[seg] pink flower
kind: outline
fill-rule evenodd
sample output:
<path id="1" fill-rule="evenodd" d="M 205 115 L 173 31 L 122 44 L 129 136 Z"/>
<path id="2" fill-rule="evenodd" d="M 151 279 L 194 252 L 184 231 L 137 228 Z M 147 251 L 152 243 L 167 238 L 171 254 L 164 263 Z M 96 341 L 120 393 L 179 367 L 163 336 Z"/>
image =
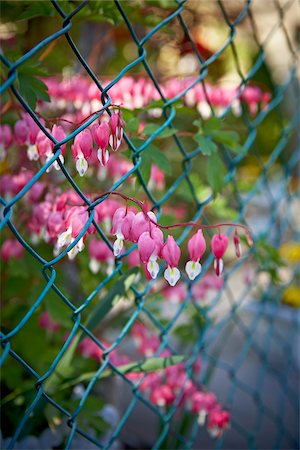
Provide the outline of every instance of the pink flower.
<path id="1" fill-rule="evenodd" d="M 205 240 L 203 236 L 202 230 L 198 230 L 196 234 L 188 241 L 188 247 L 190 259 L 186 264 L 186 271 L 190 280 L 194 280 L 201 272 L 202 267 L 199 261 L 203 255 L 206 249 L 206 244 Z"/>
<path id="2" fill-rule="evenodd" d="M 216 396 L 212 393 L 208 393 L 197 391 L 192 395 L 191 402 L 191 408 L 193 413 L 199 413 L 204 410 L 206 414 L 207 413 L 216 406 L 217 402 Z"/>
<path id="3" fill-rule="evenodd" d="M 241 257 L 242 253 L 242 251 L 240 239 L 238 234 L 236 230 L 234 236 L 234 243 L 236 255 L 238 258 Z"/>
<path id="4" fill-rule="evenodd" d="M 161 170 L 154 164 L 151 167 L 150 183 L 150 187 L 152 187 L 158 190 L 163 190 L 165 186 L 165 173 Z"/>
<path id="5" fill-rule="evenodd" d="M 160 385 L 153 390 L 150 397 L 150 401 L 156 405 L 162 407 L 166 406 L 167 405 L 171 405 L 174 401 L 176 397 L 169 386 L 167 385 Z"/>
<path id="6" fill-rule="evenodd" d="M 132 211 L 128 211 L 123 207 L 116 210 L 113 216 L 112 221 L 112 226 L 111 233 L 115 235 L 117 239 L 114 243 L 114 255 L 117 256 L 121 253 L 124 244 L 124 240 L 128 240 L 129 236 L 130 236 L 131 230 L 135 215 Z"/>
<path id="7" fill-rule="evenodd" d="M 145 215 L 144 212 L 140 212 L 138 213 L 137 213 L 132 224 L 130 239 L 133 242 L 138 242 L 139 238 L 143 232 L 150 231 L 153 225 L 155 228 L 155 225 L 150 222 Z M 154 213 L 150 211 L 147 214 L 152 220 L 156 222 L 156 217 Z"/>
<path id="8" fill-rule="evenodd" d="M 41 129 L 37 135 L 36 144 L 39 156 L 44 156 L 46 159 L 48 156 L 52 157 L 53 143 L 44 133 Z M 50 130 L 46 129 L 48 130 L 50 134 Z"/>
<path id="9" fill-rule="evenodd" d="M 11 181 L 11 186 L 10 184 L 11 192 L 14 196 L 15 195 L 23 189 L 27 183 L 31 180 L 33 176 L 33 171 L 29 171 L 25 170 L 27 171 L 22 171 L 17 174 L 12 176 Z"/>
<path id="10" fill-rule="evenodd" d="M 58 331 L 60 328 L 60 323 L 58 322 L 54 322 L 51 317 L 49 313 L 46 311 L 44 311 L 39 317 L 38 323 L 41 328 L 54 332 Z"/>
<path id="11" fill-rule="evenodd" d="M 6 150 L 9 148 L 13 141 L 11 129 L 9 125 L 5 124 L 4 125 L 0 125 L 0 161 L 4 159 L 6 154 Z"/>
<path id="12" fill-rule="evenodd" d="M 58 237 L 56 247 L 58 249 L 64 246 L 67 246 L 71 244 L 81 232 L 84 227 L 89 219 L 89 215 L 88 212 L 84 206 L 75 206 L 68 209 L 66 214 L 64 228 L 66 231 L 62 232 Z M 84 249 L 84 241 L 86 237 L 86 233 L 68 253 L 69 259 L 73 259 L 76 255 Z M 87 231 L 88 233 L 92 233 L 93 228 L 94 227 L 90 226 Z"/>
<path id="13" fill-rule="evenodd" d="M 165 260 L 168 266 L 164 273 L 164 276 L 171 286 L 175 286 L 180 277 L 180 272 L 177 267 L 179 262 L 181 252 L 179 247 L 175 241 L 173 236 L 169 235 L 165 244 L 162 250 L 162 256 Z"/>
<path id="14" fill-rule="evenodd" d="M 29 129 L 28 125 L 25 120 L 19 120 L 15 123 L 14 128 L 14 133 L 15 139 L 18 145 L 23 145 L 26 143 L 29 130 Z"/>
<path id="15" fill-rule="evenodd" d="M 58 125 L 54 124 L 56 125 L 53 125 L 52 130 L 51 132 L 54 138 L 59 142 L 60 142 L 66 138 L 66 135 L 64 129 L 63 130 L 62 126 Z M 62 150 L 61 156 L 62 155 L 65 153 L 66 148 L 66 144 L 62 144 L 61 148 Z"/>
<path id="16" fill-rule="evenodd" d="M 140 385 L 139 388 L 141 392 L 153 391 L 155 388 L 159 387 L 159 386 L 161 382 L 161 374 L 156 372 L 152 372 L 154 373 L 148 373 L 145 378 Z"/>
<path id="17" fill-rule="evenodd" d="M 90 240 L 88 251 L 90 258 L 89 268 L 93 273 L 97 273 L 100 269 L 101 265 L 101 262 L 108 262 L 110 267 L 114 260 L 112 252 L 106 243 L 95 238 Z"/>
<path id="18" fill-rule="evenodd" d="M 0 254 L 2 259 L 6 262 L 12 258 L 19 259 L 23 258 L 24 252 L 24 247 L 15 239 L 7 239 L 3 244 L 1 249 L 1 253 Z"/>
<path id="19" fill-rule="evenodd" d="M 92 128 L 92 132 L 93 138 L 98 148 L 97 155 L 101 165 L 104 166 L 106 165 L 109 159 L 109 153 L 107 149 L 109 142 L 110 131 L 108 123 L 104 121 L 103 121 L 99 124 L 101 125 L 94 124 Z"/>
<path id="20" fill-rule="evenodd" d="M 66 229 L 67 228 L 71 228 L 71 233 L 73 238 L 76 238 L 80 233 L 86 224 L 89 218 L 89 215 L 87 210 L 86 207 L 82 206 L 75 206 L 71 208 L 70 208 L 66 215 L 65 222 Z"/>
<path id="21" fill-rule="evenodd" d="M 212 237 L 211 246 L 212 251 L 215 257 L 214 266 L 216 273 L 216 275 L 220 276 L 223 270 L 223 266 L 224 266 L 222 258 L 226 251 L 228 244 L 228 237 L 224 234 L 217 234 Z"/>
<path id="22" fill-rule="evenodd" d="M 223 431 L 228 429 L 230 425 L 230 414 L 229 412 L 224 410 L 217 409 L 215 410 L 214 410 L 209 413 L 208 422 L 208 430 L 211 436 L 217 438 L 221 437 L 223 433 Z"/>
<path id="23" fill-rule="evenodd" d="M 87 160 L 89 159 L 92 153 L 93 146 L 93 142 L 91 133 L 89 129 L 85 129 L 77 135 L 74 140 L 74 144 L 72 146 L 72 153 L 74 158 L 76 162 L 76 168 L 80 176 L 83 176 L 87 170 L 88 166 Z"/>
<path id="24" fill-rule="evenodd" d="M 101 347 L 96 344 L 93 340 L 88 337 L 85 337 L 80 343 L 78 347 L 78 349 L 81 355 L 87 358 L 89 358 L 93 359 L 97 361 L 101 361 L 103 353 L 103 351 Z"/>
<path id="25" fill-rule="evenodd" d="M 137 267 L 139 265 L 140 261 L 140 256 L 138 250 L 133 250 L 128 256 L 128 265 L 130 268 Z"/>
<path id="26" fill-rule="evenodd" d="M 142 263 L 146 265 L 148 271 L 152 279 L 156 278 L 159 271 L 159 266 L 157 262 L 157 259 L 159 256 L 163 246 L 163 234 L 161 230 L 156 227 L 150 232 L 147 231 L 141 234 L 138 241 L 138 248 L 140 256 Z"/>
<path id="27" fill-rule="evenodd" d="M 40 203 L 35 207 L 34 206 L 33 214 L 34 218 L 36 218 L 41 225 L 46 225 L 46 223 L 53 209 L 53 204 L 48 201 L 44 201 Z"/>
<path id="28" fill-rule="evenodd" d="M 28 145 L 27 151 L 27 155 L 29 160 L 39 160 L 39 154 L 36 143 L 37 143 L 37 137 L 40 130 L 39 126 L 36 124 L 29 114 L 24 113 L 21 120 L 17 121 L 14 128 L 14 133 L 17 144 L 22 145 Z M 43 125 L 44 123 L 43 119 L 42 121 Z"/>
<path id="29" fill-rule="evenodd" d="M 113 112 L 110 118 L 110 119 L 109 123 L 111 132 L 109 140 L 109 143 L 113 151 L 116 151 L 119 147 L 120 146 L 123 135 L 123 129 L 125 125 L 124 121 L 123 120 L 121 110 L 117 113 Z"/>
<path id="30" fill-rule="evenodd" d="M 45 184 L 42 182 L 36 182 L 31 188 L 28 195 L 30 200 L 33 204 L 37 202 L 43 193 L 45 189 Z"/>
<path id="31" fill-rule="evenodd" d="M 60 142 L 65 139 L 66 135 L 64 129 L 59 125 L 53 125 L 52 130 L 51 132 L 54 138 L 59 142 Z M 66 144 L 62 144 L 64 145 L 61 145 L 61 153 L 59 157 L 59 159 L 63 164 L 64 162 L 64 155 L 66 148 Z M 52 150 L 46 154 L 46 163 L 52 158 L 54 145 L 51 140 L 51 144 Z M 54 161 L 53 166 L 55 170 L 59 170 L 60 169 L 59 165 L 57 161 Z M 48 171 L 52 168 L 50 167 L 46 170 Z"/>
<path id="32" fill-rule="evenodd" d="M 61 213 L 57 211 L 53 212 L 51 212 L 47 220 L 47 231 L 50 238 L 57 238 L 59 234 L 63 232 L 65 223 Z"/>

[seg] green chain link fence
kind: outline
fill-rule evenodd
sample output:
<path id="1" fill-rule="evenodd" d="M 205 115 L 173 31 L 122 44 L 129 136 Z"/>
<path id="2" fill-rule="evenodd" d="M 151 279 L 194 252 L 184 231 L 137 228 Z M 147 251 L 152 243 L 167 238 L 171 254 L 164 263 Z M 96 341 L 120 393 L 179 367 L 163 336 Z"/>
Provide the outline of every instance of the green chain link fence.
<path id="1" fill-rule="evenodd" d="M 285 84 L 274 87 L 274 93 L 268 105 L 253 118 L 244 107 L 240 116 L 247 133 L 242 154 L 233 157 L 224 148 L 221 154 L 227 169 L 225 184 L 230 188 L 239 212 L 238 221 L 246 223 L 248 212 L 262 194 L 267 214 L 261 224 L 258 217 L 251 220 L 255 241 L 265 240 L 277 248 L 289 237 L 296 241 L 300 236 L 293 223 L 294 206 L 298 199 L 298 192 L 290 188 L 292 178 L 297 176 L 299 153 L 291 151 L 296 141 L 295 133 L 299 117 L 295 107 L 287 120 L 283 116 L 282 107 L 289 97 L 299 98 L 297 86 L 297 57 L 285 25 L 285 16 L 293 8 L 297 9 L 297 2 L 270 2 L 274 22 L 263 42 L 258 39 L 252 0 L 244 1 L 239 14 L 233 21 L 227 11 L 227 3 L 220 0 L 214 6 L 228 27 L 228 39 L 221 49 L 207 59 L 203 58 L 192 37 L 184 18 L 184 12 L 190 2 L 178 1 L 173 11 L 141 38 L 137 35 L 125 2 L 110 2 L 125 23 L 139 56 L 129 64 L 107 85 L 103 86 L 82 55 L 71 36 L 72 22 L 90 2 L 76 3 L 71 13 L 65 13 L 63 2 L 51 1 L 62 27 L 49 36 L 13 63 L 2 54 L 0 59 L 7 70 L 7 76 L 1 87 L 1 93 L 10 92 L 54 144 L 53 157 L 42 167 L 18 194 L 9 200 L 2 198 L 3 212 L 1 228 L 9 228 L 35 261 L 36 267 L 47 284 L 16 327 L 2 333 L 2 355 L 3 371 L 8 360 L 12 359 L 26 371 L 36 391 L 16 426 L 7 448 L 14 448 L 31 419 L 33 413 L 37 414 L 45 404 L 51 404 L 64 418 L 70 432 L 64 448 L 72 448 L 74 437 L 80 435 L 86 441 L 86 449 L 91 444 L 103 449 L 114 448 L 122 442 L 127 442 L 127 448 L 138 448 L 146 442 L 153 448 L 164 448 L 168 434 L 176 436 L 178 448 L 297 448 L 297 427 L 298 407 L 297 398 L 299 365 L 295 351 L 300 316 L 293 309 L 281 311 L 280 300 L 286 285 L 277 286 L 269 280 L 260 293 L 260 302 L 250 305 L 244 301 L 251 286 L 257 283 L 259 271 L 254 274 L 250 284 L 243 284 L 242 289 L 236 290 L 234 282 L 244 261 L 236 261 L 225 274 L 223 289 L 208 306 L 195 305 L 192 292 L 192 283 L 187 283 L 187 296 L 165 324 L 151 307 L 151 289 L 155 282 L 151 282 L 141 291 L 133 284 L 130 288 L 135 298 L 135 309 L 107 350 L 81 318 L 92 311 L 92 301 L 112 279 L 116 284 L 122 275 L 124 255 L 117 259 L 114 269 L 79 305 L 56 283 L 58 264 L 85 233 L 92 222 L 100 238 L 108 242 L 104 231 L 94 220 L 94 207 L 107 198 L 92 202 L 86 197 L 59 158 L 62 145 L 73 140 L 76 135 L 103 114 L 97 112 L 60 142 L 56 141 L 18 90 L 15 82 L 20 68 L 29 60 L 34 60 L 39 52 L 61 37 L 65 38 L 82 68 L 99 91 L 104 109 L 111 105 L 110 90 L 130 70 L 141 64 L 162 100 L 163 123 L 142 146 L 137 147 L 125 132 L 125 140 L 132 152 L 133 168 L 113 185 L 109 191 L 120 190 L 134 172 L 141 180 L 143 194 L 147 197 L 154 211 L 161 215 L 165 205 L 171 204 L 180 185 L 191 194 L 196 212 L 191 220 L 207 221 L 203 209 L 214 200 L 212 196 L 201 202 L 196 194 L 191 173 L 199 163 L 200 148 L 187 149 L 177 132 L 172 137 L 182 162 L 182 173 L 158 200 L 142 180 L 143 159 L 148 147 L 163 130 L 174 128 L 173 122 L 178 114 L 178 101 L 200 82 L 206 94 L 206 82 L 210 67 L 230 48 L 232 52 L 235 68 L 240 80 L 237 99 L 259 70 L 264 68 L 269 44 L 278 28 L 282 33 L 292 62 L 289 71 L 290 75 Z M 196 420 L 187 430 L 178 430 L 172 426 L 178 410 L 180 394 L 170 409 L 165 413 L 151 404 L 135 384 L 111 362 L 110 353 L 120 346 L 132 327 L 143 315 L 161 339 L 157 357 L 167 348 L 176 356 L 177 352 L 170 337 L 173 327 L 184 315 L 189 304 L 194 304 L 195 313 L 205 324 L 184 360 L 188 376 L 193 378 L 193 364 L 200 354 L 202 362 L 201 383 L 214 390 L 231 413 L 231 429 L 220 439 L 213 441 L 200 430 Z M 45 260 L 18 231 L 18 221 L 13 212 L 16 205 L 56 160 L 71 189 L 77 192 L 88 208 L 90 219 L 82 231 L 72 244 L 53 259 Z M 14 337 L 22 334 L 24 327 L 44 300 L 50 290 L 70 311 L 69 333 L 60 350 L 45 373 L 39 373 L 14 350 Z M 165 97 L 147 59 L 146 47 L 149 40 L 172 21 L 177 21 L 198 60 L 198 77 L 173 98 Z M 80 333 L 91 338 L 104 352 L 104 360 L 93 377 L 86 383 L 83 395 L 76 409 L 68 410 L 60 404 L 51 388 L 56 369 L 63 371 L 62 360 Z M 105 443 L 79 426 L 78 418 L 83 415 L 91 392 L 101 381 L 108 368 L 122 384 L 121 390 L 128 401 L 112 431 L 110 437 Z M 236 33 L 246 18 L 251 27 L 253 44 L 257 46 L 257 59 L 247 75 L 241 69 L 240 55 L 235 44 Z M 262 158 L 257 143 L 257 129 L 271 114 L 275 114 L 280 125 L 280 133 L 272 151 L 267 158 Z M 237 170 L 250 152 L 254 158 L 258 174 L 252 187 L 246 194 L 240 193 L 236 181 Z M 277 191 L 270 180 L 270 174 L 278 161 L 281 165 L 280 182 Z M 223 298 L 226 306 L 216 321 L 212 319 Z M 160 425 L 157 437 L 153 438 L 153 416 Z M 190 229 L 185 229 L 177 240 L 179 244 L 185 240 Z M 231 104 L 222 112 L 222 119 L 230 115 Z M 207 94 L 206 96 L 212 115 L 216 114 Z M 204 274 L 212 260 L 211 256 L 204 266 Z M 255 255 L 256 245 L 247 256 Z M 139 427 L 147 429 L 144 436 Z M 140 414 L 146 418 L 141 423 Z"/>

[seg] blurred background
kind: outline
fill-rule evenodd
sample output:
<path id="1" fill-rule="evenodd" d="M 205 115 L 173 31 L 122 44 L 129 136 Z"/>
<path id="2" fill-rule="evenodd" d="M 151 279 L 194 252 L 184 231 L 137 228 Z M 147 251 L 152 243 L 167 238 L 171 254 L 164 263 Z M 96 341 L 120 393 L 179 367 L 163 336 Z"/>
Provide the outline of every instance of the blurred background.
<path id="1" fill-rule="evenodd" d="M 191 371 L 188 376 L 206 391 L 213 392 L 231 417 L 229 429 L 216 439 L 194 419 L 184 424 L 180 405 L 168 420 L 170 440 L 160 439 L 167 421 L 149 407 L 151 399 L 142 391 L 139 398 L 133 386 L 117 374 L 109 380 L 97 382 L 89 398 L 87 420 L 78 419 L 78 423 L 93 440 L 77 432 L 69 448 L 108 448 L 123 449 L 170 448 L 279 449 L 299 449 L 299 322 L 300 291 L 299 268 L 300 254 L 299 231 L 299 76 L 298 53 L 300 30 L 300 7 L 297 1 L 274 0 L 226 1 L 188 0 L 184 2 L 169 0 L 89 1 L 79 11 L 80 1 L 43 2 L 25 1 L 1 1 L 0 37 L 3 53 L 11 64 L 46 38 L 62 28 L 62 11 L 71 17 L 70 36 L 77 48 L 77 56 L 64 33 L 54 39 L 20 67 L 16 87 L 49 128 L 55 118 L 68 120 L 74 124 L 64 124 L 67 133 L 72 133 L 78 123 L 102 107 L 103 98 L 78 56 L 79 52 L 103 87 L 114 81 L 108 92 L 115 104 L 120 104 L 126 125 L 127 138 L 112 159 L 114 166 L 104 174 L 93 161 L 85 178 L 78 178 L 71 158 L 66 157 L 66 168 L 81 190 L 89 194 L 107 191 L 136 164 L 132 145 L 139 147 L 146 141 L 141 130 L 150 122 L 162 127 L 167 119 L 165 104 L 170 99 L 176 113 L 171 122 L 177 133 L 153 141 L 170 163 L 160 165 L 142 153 L 141 175 L 122 182 L 119 190 L 149 203 L 160 216 L 160 223 L 165 225 L 201 217 L 203 223 L 241 221 L 252 228 L 255 246 L 240 260 L 235 260 L 234 249 L 230 248 L 225 262 L 226 268 L 222 284 L 197 290 L 212 271 L 208 261 L 199 280 L 191 285 L 185 277 L 173 295 L 161 279 L 144 291 L 147 282 L 142 271 L 134 285 L 144 294 L 145 303 L 136 321 L 152 332 L 151 336 L 189 358 L 196 356 L 201 359 L 201 372 Z M 46 372 L 72 327 L 71 310 L 51 289 L 40 306 L 33 312 L 27 325 L 11 339 L 12 350 L 40 374 Z M 2 322 L 4 335 L 16 327 L 45 285 L 40 268 L 30 253 L 3 257 L 3 243 L 14 236 L 6 226 L 2 238 Z M 4 363 L 2 374 L 3 411 L 2 416 L 3 449 L 7 447 L 34 395 L 34 376 L 10 354 Z M 64 414 L 43 400 L 43 404 L 20 436 L 14 448 L 65 448 L 69 431 Z M 109 273 L 105 264 L 96 275 L 89 266 L 91 251 L 87 248 L 74 261 L 62 260 L 57 266 L 57 284 L 77 308 Z M 214 117 L 220 118 L 226 130 L 238 133 L 238 146 L 219 144 L 221 182 L 219 187 L 208 175 L 209 155 L 195 150 L 195 119 L 206 125 Z M 127 291 L 94 334 L 102 342 L 114 342 L 140 306 L 132 293 Z M 39 201 L 27 202 L 22 199 L 14 209 L 13 222 L 21 236 L 48 261 L 53 257 L 53 245 L 40 234 L 34 237 L 26 224 Z M 24 149 L 14 143 L 1 162 L 2 197 L 8 202 L 17 192 L 10 191 L 5 177 L 40 169 L 39 163 L 26 160 Z M 5 90 L 1 99 L 2 123 L 12 127 L 20 117 L 20 105 L 10 90 Z M 53 397 L 66 409 L 75 410 L 89 383 L 83 381 Z M 77 375 L 97 370 L 100 362 L 82 353 L 74 356 L 73 369 Z M 43 174 L 47 191 L 51 183 L 63 192 L 71 188 L 63 173 Z M 133 335 L 129 333 L 117 350 L 135 361 L 139 357 Z M 105 299 L 115 283 L 113 279 L 96 295 L 92 308 Z M 48 312 L 58 328 L 44 325 L 40 316 Z M 2 61 L 1 82 L 8 78 L 9 70 Z M 109 235 L 111 216 L 107 223 L 101 222 L 102 229 Z M 173 234 L 182 242 L 186 237 L 180 229 Z M 183 258 L 187 259 L 186 241 L 182 247 Z M 125 271 L 131 267 L 124 257 Z M 162 415 L 166 417 L 168 410 L 161 408 Z M 138 61 L 144 50 L 147 56 Z M 38 78 L 44 85 L 35 85 Z"/>

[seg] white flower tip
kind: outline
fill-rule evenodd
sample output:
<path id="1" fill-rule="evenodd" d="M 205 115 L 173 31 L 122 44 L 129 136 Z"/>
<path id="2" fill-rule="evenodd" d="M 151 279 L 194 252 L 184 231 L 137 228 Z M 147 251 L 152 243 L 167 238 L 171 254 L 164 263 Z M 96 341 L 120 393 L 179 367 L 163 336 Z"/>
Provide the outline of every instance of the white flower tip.
<path id="1" fill-rule="evenodd" d="M 198 423 L 201 427 L 202 426 L 205 424 L 206 419 L 206 415 L 207 415 L 205 410 L 200 410 L 199 412 L 198 419 Z"/>
<path id="2" fill-rule="evenodd" d="M 80 253 L 85 247 L 84 241 L 83 240 L 83 236 L 78 242 L 76 245 L 77 248 Z"/>
<path id="3" fill-rule="evenodd" d="M 201 272 L 202 267 L 200 263 L 197 261 L 188 261 L 186 264 L 185 269 L 188 276 L 190 280 L 194 280 Z"/>
<path id="4" fill-rule="evenodd" d="M 119 238 L 118 237 L 114 243 L 113 247 L 114 251 L 114 256 L 119 256 L 123 247 L 123 240 Z"/>
<path id="5" fill-rule="evenodd" d="M 152 279 L 156 279 L 159 271 L 159 267 L 158 263 L 154 260 L 149 260 L 148 265 L 147 263 L 147 268 L 152 278 Z"/>
<path id="6" fill-rule="evenodd" d="M 97 156 L 99 161 L 102 166 L 106 166 L 107 162 L 108 164 L 109 156 L 109 152 L 106 148 L 105 152 L 100 149 L 98 149 Z"/>
<path id="7" fill-rule="evenodd" d="M 70 227 L 69 229 L 64 232 L 63 232 L 59 235 L 57 240 L 57 244 L 56 244 L 58 248 L 62 247 L 71 243 L 72 237 L 72 231 Z"/>
<path id="8" fill-rule="evenodd" d="M 85 174 L 88 168 L 88 164 L 84 157 L 83 157 L 76 159 L 76 168 L 78 172 L 81 177 Z"/>
<path id="9" fill-rule="evenodd" d="M 224 263 L 222 259 L 215 259 L 214 262 L 214 268 L 217 276 L 220 276 L 222 274 L 224 267 Z"/>
<path id="10" fill-rule="evenodd" d="M 101 264 L 100 266 L 100 264 L 96 259 L 92 258 L 89 263 L 89 267 L 91 271 L 91 272 L 95 274 L 99 272 Z"/>
<path id="11" fill-rule="evenodd" d="M 39 159 L 39 155 L 38 150 L 36 145 L 35 144 L 33 145 L 29 145 L 27 151 L 27 155 L 29 160 L 32 160 L 37 161 Z"/>
<path id="12" fill-rule="evenodd" d="M 175 286 L 177 282 L 180 278 L 180 273 L 179 269 L 175 267 L 171 268 L 172 267 L 168 266 L 164 273 L 164 277 L 168 282 L 170 285 L 171 286 Z"/>

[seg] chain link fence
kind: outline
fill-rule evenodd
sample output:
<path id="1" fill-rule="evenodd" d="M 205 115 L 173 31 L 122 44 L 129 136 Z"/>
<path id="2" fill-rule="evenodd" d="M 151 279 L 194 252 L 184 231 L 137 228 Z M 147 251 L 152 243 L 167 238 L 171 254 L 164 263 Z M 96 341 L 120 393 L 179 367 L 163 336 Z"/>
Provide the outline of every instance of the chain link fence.
<path id="1" fill-rule="evenodd" d="M 297 188 L 299 153 L 295 151 L 298 119 L 297 53 L 290 28 L 299 7 L 295 1 L 260 3 L 255 1 L 235 2 L 187 2 L 179 0 L 166 8 L 160 1 L 153 4 L 162 11 L 155 26 L 143 28 L 134 22 L 134 11 L 126 1 L 105 2 L 129 36 L 137 56 L 107 83 L 102 82 L 101 72 L 94 72 L 72 37 L 72 29 L 77 18 L 91 4 L 87 1 L 79 2 L 49 2 L 57 21 L 57 31 L 46 37 L 16 60 L 1 54 L 4 76 L 1 91 L 24 109 L 53 144 L 53 155 L 42 167 L 35 166 L 34 176 L 11 198 L 1 197 L 3 212 L 1 227 L 6 234 L 8 228 L 29 254 L 35 271 L 43 277 L 43 287 L 27 305 L 20 321 L 11 328 L 4 323 L 1 337 L 3 373 L 9 369 L 12 378 L 16 365 L 21 367 L 32 387 L 21 406 L 22 415 L 4 441 L 8 448 L 19 448 L 26 435 L 40 435 L 30 424 L 47 406 L 51 407 L 60 424 L 67 427 L 63 448 L 297 448 L 298 388 L 299 361 L 297 351 L 299 316 L 296 310 L 281 304 L 282 295 L 297 277 L 297 268 L 292 266 L 289 280 L 278 285 L 270 277 L 263 278 L 260 264 L 270 257 L 269 252 L 261 253 L 261 243 L 265 242 L 277 249 L 285 242 L 299 239 L 295 206 L 300 203 Z M 88 316 L 101 321 L 107 312 L 99 310 L 103 291 L 108 309 L 128 277 L 127 257 L 137 246 L 132 247 L 116 259 L 110 274 L 106 277 L 93 276 L 96 284 L 84 298 L 62 285 L 59 272 L 66 269 L 61 264 L 93 223 L 99 240 L 112 249 L 105 227 L 96 220 L 95 207 L 106 202 L 109 195 L 94 200 L 85 194 L 81 183 L 60 159 L 63 144 L 73 143 L 75 136 L 95 122 L 113 103 L 111 93 L 131 71 L 139 70 L 156 93 L 154 107 L 159 107 L 162 121 L 155 131 L 141 144 L 125 130 L 124 135 L 133 166 L 105 190 L 112 192 L 125 192 L 134 174 L 141 186 L 135 197 L 146 200 L 160 219 L 166 214 L 169 206 L 178 202 L 178 192 L 184 193 L 190 208 L 189 219 L 207 224 L 210 218 L 205 211 L 215 201 L 211 192 L 204 198 L 199 195 L 195 181 L 203 156 L 200 144 L 191 148 L 186 142 L 179 125 L 185 112 L 182 108 L 192 91 L 200 85 L 204 96 L 200 114 L 227 119 L 240 100 L 240 121 L 244 130 L 243 151 L 233 156 L 224 145 L 219 150 L 226 169 L 225 187 L 238 214 L 236 220 L 250 226 L 254 235 L 254 247 L 241 259 L 230 264 L 224 274 L 224 284 L 206 303 L 198 302 L 193 286 L 201 284 L 214 256 L 208 256 L 199 279 L 193 282 L 184 277 L 185 292 L 180 303 L 171 303 L 164 297 L 163 315 L 156 309 L 157 279 L 144 284 L 135 278 L 128 289 L 131 300 L 130 315 L 118 308 L 114 315 L 123 318 L 121 327 L 110 334 L 113 339 L 109 346 L 100 338 Z M 31 107 L 20 91 L 17 81 L 20 70 L 60 39 L 65 39 L 77 59 L 80 72 L 96 90 L 103 106 L 61 140 L 56 139 L 46 126 L 37 109 Z M 49 177 L 48 170 L 56 161 L 67 186 L 78 194 L 89 213 L 89 219 L 74 241 L 53 258 L 44 258 L 20 228 L 19 217 L 13 212 L 38 182 Z M 147 373 L 145 361 L 136 367 L 115 364 L 113 356 L 116 349 L 121 353 L 134 326 L 145 322 L 160 343 L 153 356 L 163 359 L 167 350 L 170 359 L 184 355 L 186 378 L 168 409 L 154 405 L 140 388 L 142 382 L 127 375 L 131 371 Z M 168 95 L 157 78 L 148 59 L 148 47 L 170 25 L 180 32 L 196 67 L 197 76 L 186 78 L 184 86 L 173 95 Z M 50 352 L 51 364 L 41 373 L 30 359 L 16 351 L 14 341 L 24 336 L 24 345 L 31 346 L 24 333 L 37 312 L 43 309 L 48 295 L 67 312 L 67 333 L 57 355 L 50 351 L 51 341 L 43 341 L 43 352 Z M 231 415 L 231 428 L 216 441 L 206 433 L 195 418 L 186 425 L 178 423 L 184 386 L 191 378 L 215 393 Z M 143 170 L 153 143 L 168 129 L 176 163 L 176 175 L 161 194 L 157 194 L 144 179 Z M 216 51 L 204 56 L 190 28 L 190 14 L 206 15 L 208 9 L 227 28 L 227 39 Z M 232 73 L 239 84 L 227 105 L 217 109 L 210 94 L 209 70 L 221 60 L 226 52 L 231 52 Z M 79 376 L 74 384 L 68 372 L 68 357 L 75 367 L 80 356 L 74 353 L 84 338 L 90 338 L 103 354 L 97 370 L 85 379 Z M 248 104 L 241 100 L 261 70 L 269 77 L 268 65 L 271 69 L 273 90 L 269 101 L 252 115 Z M 107 411 L 104 431 L 99 434 L 81 424 L 90 407 L 89 400 L 92 392 L 103 396 L 107 403 L 118 407 L 110 417 Z M 249 44 L 255 48 L 256 58 L 250 70 L 244 71 L 243 52 L 235 43 L 246 26 Z M 187 326 L 193 336 L 193 344 L 178 344 L 174 331 L 179 325 L 186 334 L 188 311 L 192 311 L 193 323 Z M 81 392 L 73 409 L 63 402 L 58 392 L 62 385 L 74 396 L 74 387 Z M 243 193 L 239 185 L 249 161 L 254 171 L 251 186 Z M 270 133 L 270 151 L 264 151 L 261 147 L 261 133 Z M 191 229 L 187 227 L 176 235 L 178 244 L 184 243 Z M 195 364 L 200 355 L 202 365 L 200 375 L 196 373 Z M 276 123 L 276 130 L 265 126 L 271 116 Z M 151 7 L 153 2 L 137 3 L 134 8 Z M 71 269 L 68 276 L 75 285 L 77 275 Z M 83 253 L 76 257 L 88 264 Z M 94 192 L 101 194 L 95 179 Z M 245 267 L 250 278 L 245 281 Z M 263 261 L 254 260 L 257 254 Z"/>

